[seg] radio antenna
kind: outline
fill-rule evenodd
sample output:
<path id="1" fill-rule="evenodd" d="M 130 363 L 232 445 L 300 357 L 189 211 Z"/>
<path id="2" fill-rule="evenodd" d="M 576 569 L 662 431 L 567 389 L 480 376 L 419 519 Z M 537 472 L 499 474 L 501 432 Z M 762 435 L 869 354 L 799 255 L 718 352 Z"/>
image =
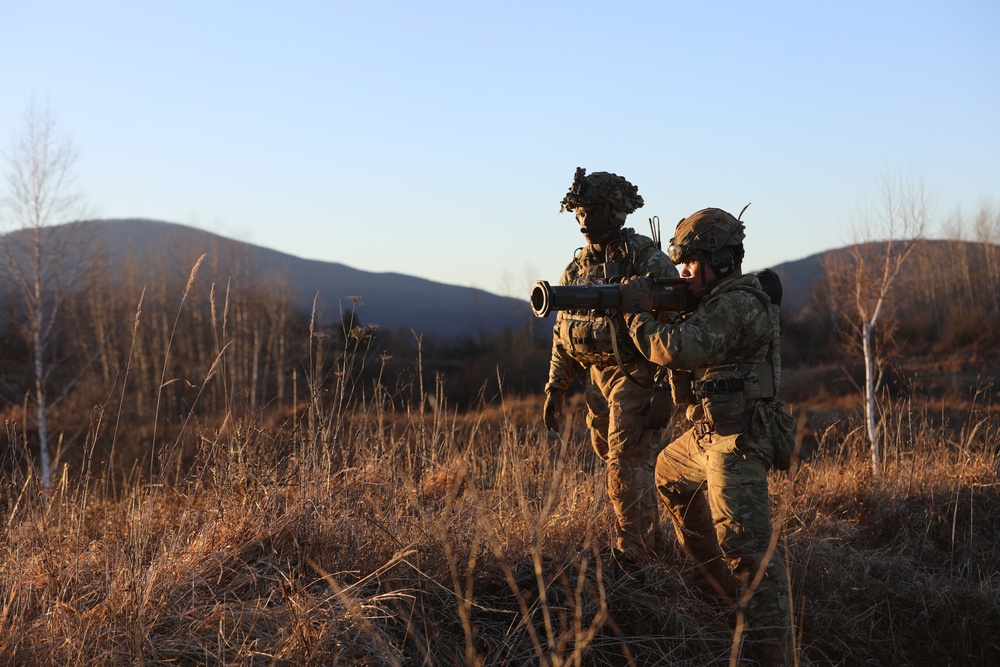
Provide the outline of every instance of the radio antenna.
<path id="1" fill-rule="evenodd" d="M 660 221 L 658 216 L 649 217 L 650 232 L 651 230 L 651 237 L 657 248 L 662 250 L 661 244 L 660 227 Z"/>

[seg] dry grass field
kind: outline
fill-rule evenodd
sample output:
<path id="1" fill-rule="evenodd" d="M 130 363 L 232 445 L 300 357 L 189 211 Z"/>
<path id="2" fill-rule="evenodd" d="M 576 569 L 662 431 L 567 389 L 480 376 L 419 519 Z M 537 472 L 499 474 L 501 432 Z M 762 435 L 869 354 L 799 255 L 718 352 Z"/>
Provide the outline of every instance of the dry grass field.
<path id="1" fill-rule="evenodd" d="M 137 467 L 123 479 L 108 473 L 92 455 L 72 475 L 64 468 L 47 494 L 23 465 L 5 471 L 0 492 L 0 662 L 7 665 L 727 665 L 733 640 L 727 612 L 697 595 L 681 555 L 671 552 L 636 576 L 623 574 L 600 557 L 612 528 L 602 466 L 592 453 L 579 418 L 563 439 L 553 439 L 539 428 L 539 397 L 499 399 L 470 411 L 451 410 L 438 389 L 415 405 L 401 405 L 379 392 L 349 401 L 335 400 L 336 390 L 280 421 L 259 411 L 190 425 L 174 446 L 158 450 L 152 478 Z M 779 533 L 776 554 L 789 565 L 797 664 L 808 665 L 1000 665 L 1000 414 L 985 393 L 947 406 L 959 419 L 942 418 L 942 406 L 912 400 L 886 405 L 884 472 L 874 477 L 861 429 L 850 418 L 804 430 L 813 441 L 812 455 L 789 473 L 774 473 L 770 481 Z M 96 419 L 86 443 L 90 455 L 112 435 L 113 427 Z M 8 421 L 8 439 L 15 447 L 22 437 Z"/>
<path id="2" fill-rule="evenodd" d="M 591 450 L 578 394 L 561 438 L 541 427 L 541 397 L 531 395 L 527 379 L 543 378 L 548 348 L 529 330 L 453 347 L 417 343 L 415 361 L 408 346 L 346 319 L 341 330 L 300 322 L 288 304 L 266 289 L 194 284 L 200 259 L 186 280 L 156 286 L 109 284 L 64 312 L 48 380 L 55 466 L 50 488 L 41 482 L 30 399 L 8 400 L 3 410 L 7 446 L 0 464 L 0 665 L 152 665 L 691 666 L 736 664 L 740 636 L 731 611 L 699 595 L 689 565 L 674 546 L 641 571 L 623 572 L 605 556 L 612 528 L 603 464 Z M 834 332 L 793 324 L 783 394 L 798 414 L 803 455 L 789 473 L 772 473 L 770 482 L 776 529 L 773 556 L 787 562 L 796 665 L 921 665 L 990 666 L 1000 664 L 1000 399 L 994 326 L 965 341 L 936 330 L 923 344 L 924 357 L 892 356 L 879 405 L 883 456 L 875 474 L 848 363 L 829 342 Z M 3 388 L 30 386 L 30 353 L 12 336 L 3 351 Z M 457 407 L 455 386 L 468 398 L 475 407 Z"/>

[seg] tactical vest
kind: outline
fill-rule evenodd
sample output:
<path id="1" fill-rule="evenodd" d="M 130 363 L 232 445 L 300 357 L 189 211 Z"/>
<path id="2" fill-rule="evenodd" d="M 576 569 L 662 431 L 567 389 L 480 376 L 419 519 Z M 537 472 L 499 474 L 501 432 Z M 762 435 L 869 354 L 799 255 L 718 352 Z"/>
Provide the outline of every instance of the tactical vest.
<path id="1" fill-rule="evenodd" d="M 619 314 L 585 310 L 560 311 L 557 325 L 559 340 L 571 358 L 586 367 L 592 365 L 605 366 L 619 363 L 614 354 L 616 342 L 621 361 L 626 362 L 636 358 L 638 354 Z M 636 234 L 631 229 L 622 229 L 622 239 L 611 242 L 605 248 L 605 262 L 594 262 L 586 248 L 578 251 L 568 272 L 569 285 L 605 284 L 635 275 L 638 271 L 636 264 L 640 253 L 653 245 L 652 241 Z"/>
<path id="2" fill-rule="evenodd" d="M 780 308 L 772 302 L 767 294 L 748 285 L 740 285 L 733 289 L 751 294 L 760 301 L 770 316 L 771 326 L 771 340 L 762 357 L 742 363 L 722 365 L 693 369 L 689 372 L 673 372 L 671 378 L 671 385 L 676 403 L 689 403 L 688 417 L 693 421 L 699 422 L 706 419 L 719 428 L 742 421 L 747 410 L 755 400 L 772 400 L 777 396 L 781 381 L 780 344 Z"/>

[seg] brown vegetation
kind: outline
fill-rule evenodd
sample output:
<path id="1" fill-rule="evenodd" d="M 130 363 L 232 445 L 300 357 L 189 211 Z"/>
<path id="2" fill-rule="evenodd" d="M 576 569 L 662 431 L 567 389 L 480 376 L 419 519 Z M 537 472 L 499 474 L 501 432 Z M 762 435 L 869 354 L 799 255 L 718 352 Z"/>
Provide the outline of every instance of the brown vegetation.
<path id="1" fill-rule="evenodd" d="M 219 275 L 213 259 L 153 257 L 116 276 L 98 277 L 66 301 L 48 354 L 55 480 L 47 493 L 39 483 L 29 396 L 32 374 L 23 338 L 7 336 L 0 358 L 7 444 L 0 479 L 0 665 L 54 664 L 701 665 L 727 661 L 733 636 L 729 614 L 697 594 L 685 559 L 671 550 L 635 577 L 623 573 L 601 556 L 612 528 L 602 465 L 590 449 L 579 401 L 565 439 L 553 439 L 541 428 L 539 396 L 548 354 L 545 332 L 515 331 L 452 345 L 363 327 L 345 299 L 342 321 L 331 329 L 291 307 L 274 277 Z M 827 317 L 788 321 L 784 396 L 800 416 L 808 457 L 790 474 L 774 474 L 771 485 L 779 532 L 777 555 L 789 562 L 797 659 L 803 665 L 990 665 L 1000 663 L 1000 570 L 993 555 L 1000 536 L 1000 405 L 996 381 L 996 293 L 978 289 L 992 274 L 975 272 L 962 282 L 938 271 L 933 285 L 907 282 L 894 310 L 896 342 L 880 393 L 883 475 L 871 473 L 857 388 L 859 365 L 841 345 L 821 287 L 808 308 Z M 920 275 L 943 262 L 930 242 L 914 256 Z M 949 308 L 988 324 L 960 337 Z M 969 266 L 989 267 L 995 258 L 985 255 Z"/>
<path id="2" fill-rule="evenodd" d="M 0 596 L 0 655 L 6 664 L 133 664 L 147 662 L 193 664 L 622 664 L 701 665 L 726 656 L 731 638 L 727 615 L 693 592 L 683 559 L 668 553 L 639 580 L 619 574 L 599 558 L 610 529 L 602 475 L 579 426 L 565 442 L 551 440 L 534 425 L 535 399 L 513 400 L 471 411 L 395 409 L 384 394 L 336 411 L 322 405 L 314 434 L 292 424 L 272 431 L 250 416 L 199 432 L 192 462 L 178 475 L 168 466 L 149 484 L 135 480 L 112 495 L 107 475 L 87 469 L 78 480 L 63 476 L 48 498 L 22 470 L 4 477 Z M 1000 420 L 994 406 L 977 406 L 963 423 L 936 427 L 910 403 L 893 407 L 885 476 L 872 477 L 863 439 L 849 425 L 823 431 L 818 452 L 792 475 L 774 475 L 772 485 L 781 531 L 779 554 L 790 562 L 798 649 L 802 664 L 995 664 L 1000 657 L 1000 574 L 993 556 L 1000 533 Z M 96 429 L 87 449 L 105 434 Z"/>
<path id="3" fill-rule="evenodd" d="M 419 363 L 442 350 L 420 344 L 412 375 L 389 370 L 394 360 L 363 328 L 339 336 L 298 324 L 300 352 L 282 404 L 240 345 L 268 339 L 267 318 L 237 317 L 240 292 L 230 284 L 228 300 L 210 289 L 199 303 L 197 277 L 188 292 L 180 280 L 174 298 L 187 294 L 180 316 L 157 313 L 155 292 L 147 289 L 141 308 L 108 316 L 122 347 L 107 351 L 110 387 L 95 380 L 74 404 L 83 425 L 73 456 L 65 456 L 50 494 L 41 490 L 28 462 L 20 418 L 8 421 L 9 461 L 0 489 L 3 522 L 0 562 L 0 661 L 11 665 L 218 664 L 702 665 L 727 658 L 732 638 L 728 613 L 698 596 L 681 555 L 670 552 L 636 578 L 622 574 L 600 556 L 611 529 L 602 473 L 578 417 L 566 440 L 552 440 L 538 424 L 539 398 L 481 391 L 478 405 L 454 407 L 444 374 L 428 375 Z M 995 664 L 1000 658 L 1000 573 L 993 557 L 1000 530 L 1000 419 L 989 388 L 972 403 L 940 405 L 921 397 L 899 398 L 885 409 L 885 475 L 873 477 L 856 418 L 812 425 L 815 451 L 793 474 L 771 478 L 780 535 L 778 554 L 790 564 L 797 655 L 802 664 Z M 86 347 L 86 328 L 81 324 L 72 343 Z M 207 304 L 206 314 L 185 311 Z"/>

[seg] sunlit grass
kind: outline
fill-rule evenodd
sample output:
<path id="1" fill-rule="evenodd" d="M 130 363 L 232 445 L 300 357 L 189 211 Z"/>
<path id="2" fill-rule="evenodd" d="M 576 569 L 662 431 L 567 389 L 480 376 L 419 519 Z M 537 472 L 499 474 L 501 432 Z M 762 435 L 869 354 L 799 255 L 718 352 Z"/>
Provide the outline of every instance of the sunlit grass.
<path id="1" fill-rule="evenodd" d="M 605 497 L 604 466 L 591 451 L 580 407 L 573 409 L 565 438 L 552 437 L 540 428 L 540 397 L 500 397 L 465 411 L 447 405 L 442 379 L 411 392 L 351 384 L 355 363 L 379 364 L 364 352 L 329 354 L 310 330 L 317 352 L 292 406 L 230 412 L 207 419 L 185 415 L 154 456 L 118 471 L 92 457 L 108 440 L 118 448 L 156 433 L 155 425 L 120 423 L 95 410 L 82 468 L 63 467 L 51 490 L 43 492 L 26 458 L 14 459 L 0 486 L 0 663 L 15 665 L 256 664 L 433 665 L 699 665 L 727 663 L 733 641 L 733 614 L 692 589 L 689 565 L 673 548 L 640 572 L 622 574 L 600 555 L 610 540 L 612 513 Z M 847 417 L 831 423 L 824 411 L 802 428 L 814 442 L 809 459 L 770 480 L 779 534 L 775 556 L 788 560 L 793 614 L 789 619 L 799 664 L 999 664 L 1000 572 L 994 553 L 1000 538 L 1000 418 L 989 387 L 965 400 L 884 400 L 884 471 L 874 476 L 860 425 Z M 16 421 L 8 421 L 8 443 L 26 452 Z M 215 364 L 205 370 L 203 386 L 213 381 Z"/>
<path id="2" fill-rule="evenodd" d="M 181 474 L 153 481 L 134 481 L 115 497 L 99 474 L 81 480 L 62 476 L 48 497 L 23 470 L 4 478 L 0 597 L 0 657 L 7 664 L 462 664 L 704 664 L 726 658 L 731 637 L 728 614 L 689 589 L 685 562 L 670 552 L 635 580 L 615 573 L 599 557 L 611 530 L 602 472 L 579 425 L 565 440 L 552 440 L 535 425 L 536 398 L 508 400 L 460 414 L 435 401 L 436 409 L 394 408 L 383 396 L 320 412 L 314 439 L 299 428 L 265 429 L 255 417 L 229 418 L 220 431 L 197 433 L 197 453 Z M 994 557 L 1000 524 L 999 431 L 994 412 L 971 413 L 966 423 L 923 428 L 913 405 L 899 405 L 888 422 L 886 474 L 873 478 L 859 431 L 846 427 L 825 431 L 817 454 L 790 475 L 771 477 L 777 517 L 784 523 L 778 553 L 790 563 L 798 654 L 801 664 L 992 664 L 999 652 L 1000 576 Z"/>

